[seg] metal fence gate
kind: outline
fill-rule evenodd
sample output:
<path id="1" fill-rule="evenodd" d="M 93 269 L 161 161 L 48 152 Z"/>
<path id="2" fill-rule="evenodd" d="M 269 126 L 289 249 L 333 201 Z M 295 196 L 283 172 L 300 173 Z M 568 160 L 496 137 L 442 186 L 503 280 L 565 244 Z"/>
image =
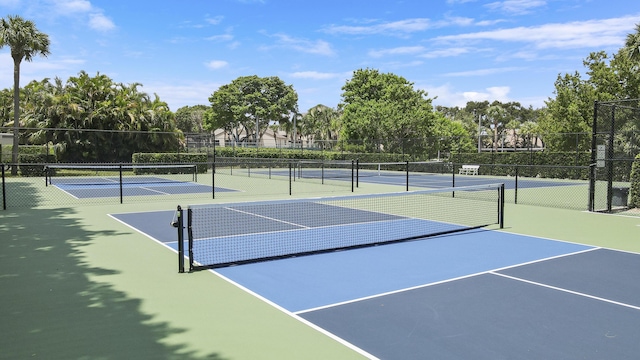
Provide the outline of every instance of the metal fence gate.
<path id="1" fill-rule="evenodd" d="M 592 127 L 592 138 L 589 211 L 610 211 L 627 208 L 630 183 L 631 169 L 636 155 L 640 154 L 640 99 L 627 99 L 612 101 L 596 101 L 594 105 L 594 119 Z"/>

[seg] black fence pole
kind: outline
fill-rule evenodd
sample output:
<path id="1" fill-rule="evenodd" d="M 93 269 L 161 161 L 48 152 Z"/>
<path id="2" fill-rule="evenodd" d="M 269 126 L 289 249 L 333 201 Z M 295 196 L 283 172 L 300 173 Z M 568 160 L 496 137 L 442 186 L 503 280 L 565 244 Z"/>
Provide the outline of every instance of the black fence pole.
<path id="1" fill-rule="evenodd" d="M 0 164 L 1 169 L 2 168 L 1 172 L 2 180 L 2 196 L 3 210 L 5 210 L 7 209 L 6 200 L 6 195 L 5 176 L 5 166 L 4 164 Z"/>
<path id="2" fill-rule="evenodd" d="M 588 205 L 589 211 L 594 212 L 595 210 L 595 193 L 596 177 L 597 143 L 597 132 L 598 110 L 598 103 L 597 99 L 594 103 L 594 109 L 592 129 L 591 149 L 591 153 L 589 175 L 589 194 Z"/>
<path id="3" fill-rule="evenodd" d="M 616 106 L 613 104 L 611 112 L 611 120 L 609 132 L 609 136 L 606 155 L 607 163 L 607 211 L 611 212 L 612 208 L 613 186 L 613 182 L 614 164 L 614 145 L 615 127 L 614 129 L 615 121 L 615 116 Z"/>
<path id="4" fill-rule="evenodd" d="M 192 218 L 192 209 L 188 207 L 187 212 L 187 225 L 188 241 L 188 245 L 189 267 L 189 272 L 193 271 L 194 267 L 193 245 L 193 241 Z"/>
<path id="5" fill-rule="evenodd" d="M 354 192 L 354 183 L 355 169 L 355 162 L 353 159 L 351 162 L 351 192 Z"/>
<path id="6" fill-rule="evenodd" d="M 215 181 L 216 165 L 215 160 L 212 164 L 212 198 L 215 199 Z"/>
<path id="7" fill-rule="evenodd" d="M 291 197 L 292 193 L 292 162 L 290 161 L 288 165 L 289 167 L 289 194 Z"/>
<path id="8" fill-rule="evenodd" d="M 120 202 L 122 205 L 123 201 L 123 184 L 122 163 L 120 163 L 119 166 L 119 180 L 120 198 Z"/>
<path id="9" fill-rule="evenodd" d="M 499 189 L 499 206 L 498 210 L 499 216 L 498 223 L 499 221 L 499 226 L 501 229 L 504 228 L 504 205 L 505 201 L 504 197 L 505 191 L 505 185 L 506 184 L 502 183 Z"/>
<path id="10" fill-rule="evenodd" d="M 356 159 L 356 188 L 359 188 L 359 159 Z"/>
<path id="11" fill-rule="evenodd" d="M 455 178 L 456 164 L 454 163 L 452 163 L 452 185 L 450 186 L 455 187 Z"/>
<path id="12" fill-rule="evenodd" d="M 406 175 L 405 174 L 406 180 L 406 191 L 409 191 L 409 161 L 406 161 L 405 165 L 405 169 Z"/>
<path id="13" fill-rule="evenodd" d="M 183 211 L 181 206 L 177 206 L 176 214 L 177 218 L 172 225 L 177 228 L 178 234 L 178 261 L 179 273 L 184 273 L 184 232 Z"/>
<path id="14" fill-rule="evenodd" d="M 519 166 L 516 165 L 515 172 L 515 179 L 514 198 L 514 204 L 517 204 L 518 202 L 518 184 L 519 170 Z"/>

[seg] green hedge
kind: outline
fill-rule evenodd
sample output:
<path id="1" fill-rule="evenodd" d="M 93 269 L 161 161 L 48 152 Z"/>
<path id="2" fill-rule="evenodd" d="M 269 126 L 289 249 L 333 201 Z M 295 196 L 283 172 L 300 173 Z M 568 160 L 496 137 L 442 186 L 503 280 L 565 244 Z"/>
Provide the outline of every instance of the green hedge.
<path id="1" fill-rule="evenodd" d="M 298 149 L 286 148 L 261 148 L 219 147 L 215 149 L 216 157 L 227 158 L 249 158 L 272 159 L 309 160 L 344 161 L 353 160 L 358 160 L 362 162 L 390 162 L 403 161 L 407 158 L 401 154 L 377 153 L 357 153 L 339 151 Z"/>
<path id="2" fill-rule="evenodd" d="M 197 164 L 197 173 L 206 173 L 208 168 L 207 161 L 207 153 L 134 153 L 132 156 L 132 163 L 145 164 L 178 164 L 182 163 L 187 164 Z M 161 173 L 163 170 L 156 169 L 155 173 Z M 167 171 L 173 172 L 175 170 L 167 169 Z"/>
<path id="3" fill-rule="evenodd" d="M 47 147 L 44 145 L 19 145 L 19 152 L 18 156 L 23 155 L 43 155 L 47 153 Z M 12 153 L 13 145 L 0 145 L 0 161 L 9 163 L 12 162 Z M 49 154 L 52 155 L 54 154 L 53 148 L 49 146 Z"/>
<path id="4" fill-rule="evenodd" d="M 547 178 L 574 179 L 580 179 L 585 180 L 589 178 L 589 171 L 587 168 L 579 169 L 571 168 L 577 166 L 587 167 L 590 163 L 591 157 L 591 153 L 561 152 L 495 152 L 472 153 L 454 154 L 451 161 L 458 164 L 476 164 L 481 165 L 480 173 L 484 175 L 511 176 L 515 176 L 515 167 L 506 165 L 524 165 L 518 169 L 520 176 Z"/>
<path id="5" fill-rule="evenodd" d="M 20 154 L 18 159 L 19 161 L 19 171 L 22 176 L 32 177 L 39 176 L 44 176 L 44 170 L 45 164 L 50 163 L 55 163 L 57 158 L 53 155 L 39 154 Z M 32 165 L 24 165 L 26 164 L 34 164 Z"/>
<path id="6" fill-rule="evenodd" d="M 631 208 L 640 208 L 640 154 L 635 157 L 632 167 L 630 178 L 631 183 L 630 186 L 628 206 Z"/>
<path id="7" fill-rule="evenodd" d="M 589 166 L 591 159 L 591 154 L 587 152 L 582 153 L 570 152 L 546 152 L 542 151 L 532 152 L 496 152 L 468 153 L 454 154 L 452 157 L 452 162 L 462 164 L 507 164 L 530 165 L 577 166 Z"/>

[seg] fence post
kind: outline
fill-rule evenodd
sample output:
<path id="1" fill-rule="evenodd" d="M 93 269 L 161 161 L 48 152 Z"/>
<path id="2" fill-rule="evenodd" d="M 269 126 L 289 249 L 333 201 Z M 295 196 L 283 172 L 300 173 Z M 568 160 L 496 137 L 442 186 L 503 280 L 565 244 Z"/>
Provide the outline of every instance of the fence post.
<path id="1" fill-rule="evenodd" d="M 123 166 L 121 162 L 119 165 L 119 180 L 120 198 L 120 202 L 122 205 L 123 201 L 123 179 L 122 168 Z"/>
<path id="2" fill-rule="evenodd" d="M 406 161 L 406 165 L 405 163 L 406 169 L 406 191 L 409 191 L 409 161 Z"/>
<path id="3" fill-rule="evenodd" d="M 589 167 L 589 187 L 588 210 L 594 213 L 595 209 L 595 196 L 596 174 L 596 162 L 597 140 L 597 131 L 598 109 L 598 102 L 597 99 L 594 103 L 594 108 L 592 129 L 591 150 L 591 155 Z"/>
<path id="4" fill-rule="evenodd" d="M 519 165 L 516 165 L 515 172 L 515 182 L 514 195 L 514 204 L 517 204 L 518 196 L 518 185 L 519 169 Z"/>
<path id="5" fill-rule="evenodd" d="M 3 210 L 5 210 L 7 209 L 6 202 L 6 196 L 5 177 L 5 166 L 4 164 L 0 164 L 1 169 L 2 185 L 2 196 Z"/>
<path id="6" fill-rule="evenodd" d="M 177 218 L 171 225 L 177 228 L 178 234 L 178 254 L 179 258 L 178 261 L 179 273 L 184 273 L 184 231 L 183 212 L 182 208 L 178 204 L 176 214 Z"/>

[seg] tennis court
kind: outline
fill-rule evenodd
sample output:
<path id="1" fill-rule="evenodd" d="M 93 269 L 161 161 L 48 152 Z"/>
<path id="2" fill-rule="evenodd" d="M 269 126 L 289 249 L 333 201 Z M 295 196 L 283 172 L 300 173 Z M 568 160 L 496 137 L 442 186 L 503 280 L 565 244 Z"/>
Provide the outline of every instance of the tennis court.
<path id="1" fill-rule="evenodd" d="M 385 359 L 461 359 L 602 358 L 635 359 L 640 349 L 640 286 L 634 278 L 640 271 L 640 255 L 592 246 L 509 233 L 498 229 L 500 210 L 495 201 L 481 195 L 482 191 L 474 189 L 465 194 L 460 188 L 455 193 L 439 192 L 311 199 L 189 206 L 188 211 L 192 235 L 182 235 L 192 243 L 190 260 L 197 266 L 213 267 L 216 274 L 270 304 L 333 337 L 366 357 Z M 174 250 L 178 249 L 178 231 L 169 224 L 176 220 L 175 210 L 113 214 L 112 217 Z M 426 206 L 425 201 L 446 201 L 450 206 Z M 435 236 L 415 241 L 421 232 Z"/>
<path id="2" fill-rule="evenodd" d="M 77 199 L 118 197 L 127 196 L 143 196 L 193 194 L 236 191 L 231 189 L 206 185 L 197 183 L 197 169 L 195 165 L 130 165 L 126 166 L 120 165 L 50 165 L 47 169 L 46 184 L 52 186 Z M 59 174 L 67 171 L 63 176 Z"/>

